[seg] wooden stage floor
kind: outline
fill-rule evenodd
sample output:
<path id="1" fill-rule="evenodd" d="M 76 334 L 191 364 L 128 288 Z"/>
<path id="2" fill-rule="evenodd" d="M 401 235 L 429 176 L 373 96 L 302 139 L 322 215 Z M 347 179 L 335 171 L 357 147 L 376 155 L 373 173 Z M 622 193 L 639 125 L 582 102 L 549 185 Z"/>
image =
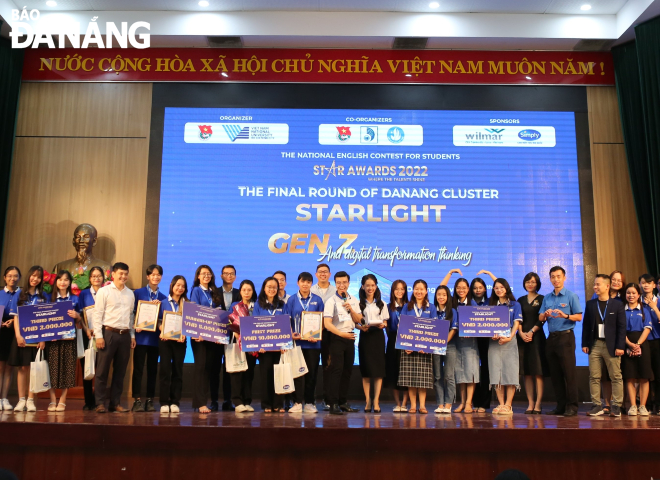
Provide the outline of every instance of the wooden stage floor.
<path id="1" fill-rule="evenodd" d="M 640 417 L 586 417 L 585 412 L 591 405 L 582 405 L 579 416 L 567 418 L 544 415 L 524 415 L 526 404 L 514 405 L 514 416 L 502 417 L 485 414 L 392 414 L 393 405 L 384 403 L 380 414 L 362 412 L 333 417 L 324 412 L 317 414 L 263 414 L 257 406 L 255 413 L 218 412 L 206 415 L 192 413 L 189 401 L 183 404 L 182 413 L 99 414 L 81 411 L 82 401 L 71 399 L 66 412 L 6 413 L 0 415 L 0 466 L 11 469 L 22 479 L 78 478 L 83 479 L 149 478 L 158 479 L 208 477 L 239 479 L 379 479 L 415 477 L 426 478 L 469 478 L 490 479 L 506 468 L 518 468 L 534 479 L 557 478 L 570 479 L 660 478 L 660 416 Z M 38 408 L 46 408 L 47 401 L 38 400 Z"/>

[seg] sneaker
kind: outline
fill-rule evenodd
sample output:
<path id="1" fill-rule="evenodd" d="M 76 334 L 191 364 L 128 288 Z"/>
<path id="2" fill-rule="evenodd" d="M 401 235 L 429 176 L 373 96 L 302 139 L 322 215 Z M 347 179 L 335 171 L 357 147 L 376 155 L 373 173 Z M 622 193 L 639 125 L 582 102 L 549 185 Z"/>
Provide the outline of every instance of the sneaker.
<path id="1" fill-rule="evenodd" d="M 132 412 L 144 412 L 145 410 L 144 406 L 139 398 L 135 400 L 133 405 L 131 409 Z"/>
<path id="2" fill-rule="evenodd" d="M 28 412 L 35 412 L 37 411 L 35 403 L 33 398 L 28 398 L 27 401 L 26 407 Z"/>
<path id="3" fill-rule="evenodd" d="M 174 404 L 170 405 L 170 412 L 175 414 L 180 412 L 180 409 L 178 405 Z"/>
<path id="4" fill-rule="evenodd" d="M 394 413 L 400 413 L 401 411 L 401 407 L 399 406 L 395 406 L 393 410 Z"/>
<path id="5" fill-rule="evenodd" d="M 253 412 L 255 411 L 253 407 L 250 405 L 244 405 L 245 409 L 245 411 L 249 412 Z"/>
<path id="6" fill-rule="evenodd" d="M 605 413 L 603 408 L 602 407 L 602 406 L 595 405 L 585 414 L 588 416 L 599 416 L 604 414 Z"/>
<path id="7" fill-rule="evenodd" d="M 647 409 L 644 405 L 643 405 L 638 408 L 638 414 L 641 416 L 649 416 L 649 413 Z"/>
<path id="8" fill-rule="evenodd" d="M 434 412 L 438 414 L 442 414 L 445 413 L 445 409 L 442 407 L 438 407 Z"/>
<path id="9" fill-rule="evenodd" d="M 1 409 L 5 411 L 9 411 L 14 409 L 7 398 L 3 398 L 1 404 Z"/>
<path id="10" fill-rule="evenodd" d="M 162 405 L 160 409 L 160 413 L 163 414 L 170 413 L 170 406 L 168 405 Z"/>
<path id="11" fill-rule="evenodd" d="M 298 403 L 296 403 L 289 409 L 289 413 L 302 413 L 303 409 L 302 404 Z"/>
<path id="12" fill-rule="evenodd" d="M 15 408 L 14 409 L 15 412 L 21 412 L 26 410 L 26 399 L 21 397 Z"/>
<path id="13" fill-rule="evenodd" d="M 313 404 L 305 404 L 304 408 L 304 412 L 307 413 L 318 413 L 318 411 L 315 405 Z"/>
<path id="14" fill-rule="evenodd" d="M 331 407 L 328 404 L 324 403 L 323 410 L 325 411 L 329 411 Z"/>
<path id="15" fill-rule="evenodd" d="M 145 403 L 145 407 L 144 408 L 146 412 L 154 412 L 155 410 L 155 408 L 153 404 L 153 399 L 148 398 Z"/>
<path id="16" fill-rule="evenodd" d="M 614 404 L 611 408 L 610 415 L 612 417 L 620 417 L 621 415 L 621 410 L 620 406 L 614 406 Z"/>
<path id="17" fill-rule="evenodd" d="M 638 412 L 637 406 L 634 405 L 630 407 L 627 414 L 629 416 L 637 416 Z"/>
<path id="18" fill-rule="evenodd" d="M 245 406 L 241 404 L 242 405 L 237 405 L 235 408 L 235 413 L 242 413 L 246 411 Z"/>

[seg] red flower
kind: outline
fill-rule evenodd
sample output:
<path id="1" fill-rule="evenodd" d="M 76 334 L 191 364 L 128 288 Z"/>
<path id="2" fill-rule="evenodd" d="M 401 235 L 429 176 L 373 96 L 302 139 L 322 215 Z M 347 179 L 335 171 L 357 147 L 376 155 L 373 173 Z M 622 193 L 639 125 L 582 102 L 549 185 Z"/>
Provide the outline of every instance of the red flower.
<path id="1" fill-rule="evenodd" d="M 71 290 L 74 295 L 79 296 L 81 291 L 77 284 L 73 283 L 71 287 Z"/>
<path id="2" fill-rule="evenodd" d="M 48 271 L 44 270 L 43 276 L 43 280 L 45 283 L 49 283 L 51 275 Z"/>

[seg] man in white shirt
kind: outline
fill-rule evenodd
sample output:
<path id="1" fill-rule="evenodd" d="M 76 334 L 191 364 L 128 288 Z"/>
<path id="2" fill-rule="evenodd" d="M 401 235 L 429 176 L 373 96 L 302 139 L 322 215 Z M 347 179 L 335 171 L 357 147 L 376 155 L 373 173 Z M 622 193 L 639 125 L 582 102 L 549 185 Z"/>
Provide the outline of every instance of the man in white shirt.
<path id="1" fill-rule="evenodd" d="M 358 412 L 347 403 L 347 396 L 355 355 L 354 344 L 355 336 L 354 332 L 355 324 L 359 324 L 363 318 L 360 309 L 359 300 L 347 293 L 350 283 L 350 278 L 347 272 L 341 271 L 335 274 L 334 278 L 337 291 L 324 305 L 324 324 L 328 334 L 331 338 L 328 364 L 326 368 L 328 372 L 327 400 L 330 407 L 329 414 L 341 415 L 345 412 Z"/>
<path id="2" fill-rule="evenodd" d="M 326 264 L 319 264 L 316 268 L 316 277 L 319 282 L 311 287 L 311 293 L 317 295 L 323 299 L 324 304 L 336 293 L 336 287 L 329 283 L 330 273 L 330 267 Z M 329 381 L 328 376 L 327 362 L 329 354 L 330 342 L 330 336 L 324 328 L 321 343 L 321 358 L 323 369 L 323 386 L 324 410 L 329 410 L 329 406 L 327 396 L 327 386 Z"/>
<path id="3" fill-rule="evenodd" d="M 97 406 L 96 413 L 106 413 L 106 403 L 110 412 L 125 413 L 129 411 L 120 405 L 124 378 L 130 357 L 130 349 L 135 348 L 134 315 L 134 306 L 135 300 L 134 293 L 125 285 L 128 278 L 129 268 L 125 263 L 118 262 L 113 265 L 112 283 L 100 289 L 97 293 L 95 307 L 92 311 L 94 330 L 98 352 L 97 357 L 95 393 Z M 107 378 L 112 365 L 113 373 L 112 383 L 108 392 Z"/>

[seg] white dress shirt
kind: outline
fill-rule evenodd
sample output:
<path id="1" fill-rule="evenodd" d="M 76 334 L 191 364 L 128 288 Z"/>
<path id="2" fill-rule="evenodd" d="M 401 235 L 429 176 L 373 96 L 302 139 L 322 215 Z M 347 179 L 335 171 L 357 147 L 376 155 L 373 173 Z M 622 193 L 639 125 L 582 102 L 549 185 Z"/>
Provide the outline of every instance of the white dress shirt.
<path id="1" fill-rule="evenodd" d="M 311 287 L 311 292 L 319 296 L 324 300 L 324 304 L 334 295 L 336 291 L 336 287 L 330 283 L 326 288 L 322 289 L 317 283 Z"/>
<path id="2" fill-rule="evenodd" d="M 103 338 L 102 331 L 103 326 L 122 330 L 129 329 L 131 338 L 135 336 L 133 320 L 134 318 L 134 307 L 135 299 L 133 291 L 126 286 L 120 291 L 113 282 L 99 290 L 96 295 L 95 302 L 95 307 L 93 310 L 93 319 L 94 330 L 96 338 Z"/>
<path id="3" fill-rule="evenodd" d="M 348 333 L 352 332 L 355 328 L 355 323 L 350 314 L 343 306 L 344 300 L 335 294 L 328 301 L 324 303 L 324 318 L 331 317 L 333 325 L 341 332 Z M 347 298 L 346 302 L 350 305 L 352 310 L 356 312 L 360 312 L 359 300 L 347 293 Z"/>

